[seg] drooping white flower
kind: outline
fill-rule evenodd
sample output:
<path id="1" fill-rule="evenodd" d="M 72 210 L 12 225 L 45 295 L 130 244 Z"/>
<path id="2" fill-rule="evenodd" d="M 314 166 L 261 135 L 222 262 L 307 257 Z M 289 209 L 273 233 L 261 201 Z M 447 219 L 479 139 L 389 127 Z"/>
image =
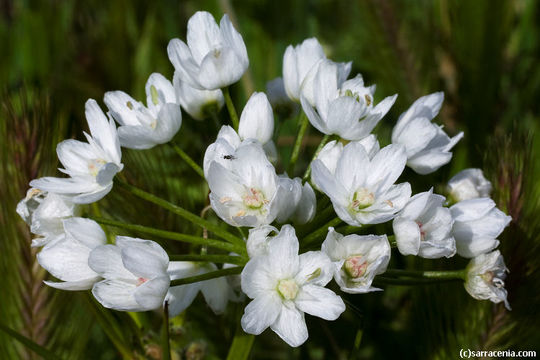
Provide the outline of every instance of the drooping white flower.
<path id="1" fill-rule="evenodd" d="M 447 187 L 449 198 L 456 202 L 482 197 L 489 197 L 492 189 L 492 185 L 490 181 L 485 178 L 481 169 L 472 168 L 461 171 L 449 180 Z"/>
<path id="2" fill-rule="evenodd" d="M 302 93 L 312 105 L 314 100 L 313 91 L 313 82 L 319 65 L 326 57 L 322 47 L 316 38 L 308 38 L 300 44 L 296 46 L 289 45 L 285 52 L 283 60 L 283 81 L 285 90 L 289 98 L 298 103 Z M 335 63 L 339 71 L 341 82 L 345 80 L 350 72 L 352 63 Z"/>
<path id="3" fill-rule="evenodd" d="M 274 125 L 273 111 L 266 95 L 261 92 L 254 92 L 249 99 L 244 108 L 241 114 L 239 124 L 238 134 L 241 140 L 250 139 L 257 139 L 261 144 L 265 144 L 271 140 L 273 135 Z"/>
<path id="4" fill-rule="evenodd" d="M 61 220 L 74 216 L 76 209 L 76 205 L 72 203 L 68 197 L 62 196 L 57 194 L 45 192 L 35 188 L 32 188 L 27 191 L 26 197 L 19 202 L 17 206 L 17 212 L 21 217 L 30 227 L 31 232 L 40 236 L 32 240 L 32 247 L 43 246 L 64 234 L 64 226 Z"/>
<path id="5" fill-rule="evenodd" d="M 397 95 L 387 97 L 374 107 L 374 96 L 375 86 L 365 87 L 362 76 L 358 75 L 354 78 L 344 82 L 340 79 L 338 65 L 325 59 L 319 66 L 313 84 L 314 108 L 305 96 L 301 96 L 302 107 L 312 125 L 321 132 L 328 135 L 336 134 L 347 140 L 359 140 L 369 135 L 374 128 L 389 110 L 395 101 Z"/>
<path id="6" fill-rule="evenodd" d="M 401 144 L 405 146 L 408 160 L 407 165 L 419 174 L 430 174 L 449 162 L 452 157 L 451 148 L 464 136 L 462 131 L 451 139 L 442 129 L 442 127 L 432 123 L 431 120 L 439 113 L 444 97 L 444 93 L 438 92 L 420 98 L 414 102 L 408 110 L 400 115 L 399 119 L 392 132 L 392 143 Z"/>
<path id="7" fill-rule="evenodd" d="M 504 287 L 504 281 L 508 270 L 505 265 L 503 257 L 498 250 L 486 254 L 482 254 L 472 259 L 466 269 L 466 279 L 464 285 L 467 292 L 474 298 L 480 300 L 489 300 L 495 303 L 504 302 L 506 309 L 511 310 L 510 306 L 507 299 L 507 291 Z"/>
<path id="8" fill-rule="evenodd" d="M 220 314 L 224 312 L 228 301 L 229 293 L 229 287 L 225 277 L 220 277 L 212 279 L 184 285 L 170 287 L 165 298 L 169 306 L 169 316 L 173 317 L 179 314 L 189 307 L 199 292 L 201 291 L 207 303 L 216 314 Z M 217 266 L 212 263 L 201 263 L 182 261 L 174 261 L 169 264 L 168 272 L 170 276 L 171 280 L 200 275 L 209 272 L 218 270 Z"/>
<path id="9" fill-rule="evenodd" d="M 157 309 L 161 307 L 170 285 L 170 279 L 167 271 L 169 260 L 167 253 L 155 241 L 119 236 L 116 239 L 116 245 L 103 245 L 96 248 L 91 252 L 88 261 L 89 267 L 105 279 L 93 285 L 92 294 L 104 307 L 122 311 L 145 311 Z"/>
<path id="10" fill-rule="evenodd" d="M 338 216 L 349 225 L 358 226 L 365 224 L 375 224 L 385 222 L 394 218 L 396 213 L 405 206 L 411 195 L 411 188 L 409 183 L 393 184 L 405 168 L 406 156 L 403 147 L 399 145 L 389 145 L 377 152 L 371 159 L 362 144 L 354 141 L 345 146 L 333 173 L 325 166 L 324 162 L 318 159 L 312 162 L 312 178 L 315 183 L 330 199 Z"/>
<path id="11" fill-rule="evenodd" d="M 242 37 L 236 30 L 226 14 L 222 17 L 219 27 L 213 17 L 209 12 L 198 11 L 188 20 L 187 39 L 187 44 L 178 39 L 171 39 L 167 49 L 169 58 L 178 73 L 180 79 L 195 88 L 203 90 L 213 90 L 225 87 L 238 81 L 247 69 L 249 65 L 247 51 Z"/>
<path id="12" fill-rule="evenodd" d="M 428 191 L 417 194 L 411 198 L 408 203 L 394 220 L 393 225 L 394 232 L 398 248 L 401 254 L 406 255 L 416 255 L 426 258 L 452 257 L 456 252 L 456 247 L 455 240 L 452 235 L 452 230 L 453 220 L 449 209 L 443 206 L 446 199 L 442 195 L 433 194 L 433 188 Z"/>
<path id="13" fill-rule="evenodd" d="M 224 104 L 224 97 L 222 92 L 220 89 L 214 90 L 202 90 L 192 87 L 186 82 L 181 80 L 177 72 L 175 72 L 173 82 L 178 102 L 189 115 L 195 119 L 201 120 L 210 116 L 214 113 L 217 114 Z"/>
<path id="14" fill-rule="evenodd" d="M 236 151 L 242 144 L 246 145 L 256 141 L 262 145 L 268 159 L 272 162 L 272 157 L 277 158 L 277 151 L 272 140 L 274 125 L 273 113 L 269 102 L 265 94 L 255 92 L 248 101 L 241 114 L 238 133 L 231 127 L 226 125 L 221 128 L 218 134 L 216 141 L 206 149 L 203 162 L 204 177 L 208 177 L 208 172 L 210 164 L 215 161 L 227 168 L 231 163 L 230 160 L 234 160 Z"/>
<path id="15" fill-rule="evenodd" d="M 497 238 L 511 221 L 511 217 L 505 214 L 497 208 L 495 202 L 488 198 L 477 198 L 475 199 L 465 200 L 453 205 L 450 209 L 454 222 L 452 233 L 456 241 L 457 252 L 460 256 L 471 258 L 490 251 L 496 248 L 499 244 Z"/>
<path id="16" fill-rule="evenodd" d="M 160 144 L 168 143 L 176 134 L 181 127 L 182 119 L 181 112 L 177 102 L 175 90 L 171 82 L 159 73 L 153 73 L 149 77 L 145 87 L 147 98 L 147 106 L 135 100 L 123 91 L 113 91 L 105 93 L 104 101 L 113 117 L 120 125 L 118 129 L 118 135 L 122 146 L 134 149 L 148 149 Z"/>
<path id="17" fill-rule="evenodd" d="M 291 179 L 285 175 L 279 175 L 279 183 L 286 193 L 284 202 L 279 211 L 276 220 L 279 223 L 284 223 L 291 220 L 298 224 L 304 224 L 312 220 L 315 215 L 316 209 L 316 197 L 312 188 L 308 182 L 302 185 L 302 180 L 298 177 Z"/>
<path id="18" fill-rule="evenodd" d="M 334 278 L 340 287 L 342 291 L 349 293 L 365 293 L 380 290 L 382 290 L 371 286 L 374 277 L 385 272 L 389 262 L 391 254 L 391 249 L 386 235 L 379 236 L 373 235 L 350 235 L 344 236 L 335 231 L 333 227 L 330 227 L 326 238 L 322 245 L 322 250 L 333 261 L 334 267 Z"/>
<path id="19" fill-rule="evenodd" d="M 97 247 L 106 244 L 106 235 L 97 223 L 89 219 L 73 217 L 62 221 L 65 233 L 54 241 L 46 245 L 37 255 L 38 263 L 51 274 L 62 282 L 45 281 L 46 284 L 52 287 L 64 290 L 86 290 L 91 289 L 94 284 L 101 279 L 100 275 L 91 269 L 88 264 L 90 252 Z"/>
<path id="20" fill-rule="evenodd" d="M 85 133 L 88 143 L 84 143 L 76 140 L 65 140 L 58 144 L 57 149 L 58 157 L 64 168 L 59 170 L 70 176 L 69 178 L 44 177 L 30 181 L 30 186 L 49 192 L 70 196 L 73 203 L 80 204 L 92 203 L 99 200 L 109 193 L 113 185 L 113 179 L 116 173 L 122 170 L 120 146 L 115 125 L 112 117 L 109 121 L 98 105 L 95 100 L 91 99 L 86 102 L 85 111 L 91 135 Z"/>
<path id="21" fill-rule="evenodd" d="M 255 227 L 261 225 L 269 224 L 275 219 L 283 204 L 285 192 L 279 185 L 278 177 L 273 166 L 267 159 L 261 146 L 258 142 L 252 142 L 239 147 L 232 158 L 228 158 L 225 166 L 214 160 L 209 166 L 207 179 L 211 192 L 209 196 L 212 207 L 218 216 L 226 222 L 234 226 L 244 226 Z"/>
<path id="22" fill-rule="evenodd" d="M 246 307 L 241 322 L 243 330 L 248 333 L 258 335 L 269 327 L 291 346 L 299 346 L 307 340 L 308 333 L 304 317 L 304 312 L 328 320 L 336 320 L 345 309 L 342 299 L 330 290 L 323 287 L 332 279 L 333 265 L 329 258 L 323 253 L 319 251 L 313 251 L 298 255 L 299 244 L 293 228 L 289 225 L 284 225 L 279 234 L 268 243 L 267 253 L 253 258 L 247 263 L 241 274 L 242 282 L 242 289 L 247 296 L 253 300 Z"/>
<path id="23" fill-rule="evenodd" d="M 246 246 L 247 252 L 249 257 L 252 258 L 256 256 L 263 255 L 267 254 L 268 250 L 268 245 L 269 241 L 279 234 L 279 230 L 273 226 L 269 225 L 262 225 L 262 226 L 250 229 L 248 237 L 246 241 Z"/>

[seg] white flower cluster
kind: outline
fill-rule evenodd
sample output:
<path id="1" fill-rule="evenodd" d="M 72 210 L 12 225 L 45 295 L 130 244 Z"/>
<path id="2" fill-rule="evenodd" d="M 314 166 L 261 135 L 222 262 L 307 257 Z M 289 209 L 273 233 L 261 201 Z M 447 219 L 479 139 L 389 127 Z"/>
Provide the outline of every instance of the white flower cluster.
<path id="1" fill-rule="evenodd" d="M 394 104 L 397 94 L 375 104 L 375 85 L 365 86 L 361 74 L 347 80 L 352 63 L 337 63 L 327 59 L 319 42 L 312 37 L 296 47 L 288 46 L 283 61 L 283 79 L 273 83 L 280 86 L 279 93 L 300 104 L 311 125 L 324 134 L 336 138 L 323 146 L 311 164 L 311 182 L 277 173 L 275 165 L 278 155 L 273 139 L 274 120 L 272 107 L 265 93 L 253 93 L 241 113 L 238 130 L 225 124 L 204 154 L 203 173 L 209 185 L 211 206 L 218 217 L 233 227 L 251 227 L 244 251 L 249 258 L 240 276 L 241 291 L 252 300 L 246 307 L 240 324 L 247 333 L 259 334 L 269 327 L 291 346 L 300 346 L 308 337 L 304 313 L 334 321 L 346 310 L 342 298 L 326 286 L 333 278 L 342 292 L 357 294 L 380 290 L 373 286 L 374 278 L 387 270 L 391 255 L 390 235 L 394 239 L 400 253 L 431 259 L 459 255 L 473 259 L 467 270 L 466 290 L 475 298 L 507 303 L 503 280 L 506 269 L 499 251 L 493 251 L 499 243 L 497 239 L 510 220 L 488 197 L 492 186 L 479 169 L 468 169 L 453 177 L 448 184 L 449 199 L 455 204 L 448 208 L 446 198 L 430 190 L 413 195 L 408 181 L 397 183 L 406 166 L 421 175 L 432 173 L 452 160 L 451 148 L 462 138 L 463 132 L 451 138 L 433 121 L 442 106 L 443 93 L 436 93 L 422 97 L 400 116 L 392 132 L 392 143 L 382 148 L 372 131 Z M 38 255 L 39 264 L 61 282 L 45 282 L 50 286 L 66 290 L 91 290 L 94 297 L 105 307 L 125 311 L 146 311 L 160 308 L 166 302 L 173 317 L 191 305 L 200 290 L 215 314 L 223 312 L 229 300 L 243 300 L 243 296 L 235 296 L 227 279 L 222 277 L 171 287 L 171 281 L 220 271 L 213 262 L 170 261 L 167 252 L 154 241 L 119 236 L 110 244 L 102 228 L 92 220 L 80 217 L 79 205 L 99 201 L 112 189 L 114 176 L 122 170 L 121 148 L 146 149 L 169 142 L 179 130 L 182 122 L 181 107 L 196 120 L 216 114 L 225 102 L 222 89 L 238 81 L 247 69 L 249 62 L 243 39 L 225 14 L 218 25 L 210 13 L 198 12 L 188 22 L 187 44 L 177 38 L 170 41 L 167 51 L 175 70 L 173 82 L 156 73 L 151 75 L 146 85 L 146 105 L 121 91 L 107 92 L 104 97 L 108 118 L 94 100 L 88 100 L 85 111 L 91 135 L 85 134 L 87 141 L 65 140 L 58 145 L 57 152 L 68 178 L 46 177 L 31 181 L 32 188 L 16 209 L 37 236 L 32 245 L 42 247 Z M 316 251 L 299 252 L 304 246 L 291 223 L 305 230 L 316 216 L 317 198 L 313 187 L 328 197 L 339 220 L 360 231 L 371 224 L 391 223 L 395 235 L 355 234 L 343 235 L 333 227 L 326 228 Z M 279 230 L 274 223 L 284 224 Z"/>

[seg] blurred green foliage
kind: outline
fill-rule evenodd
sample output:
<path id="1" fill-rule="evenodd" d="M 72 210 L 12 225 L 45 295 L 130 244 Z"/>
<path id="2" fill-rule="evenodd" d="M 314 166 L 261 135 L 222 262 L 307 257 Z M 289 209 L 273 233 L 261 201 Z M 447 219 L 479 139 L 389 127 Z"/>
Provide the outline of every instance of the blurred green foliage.
<path id="1" fill-rule="evenodd" d="M 280 75 L 284 48 L 315 35 L 333 60 L 354 62 L 352 74 L 361 72 L 368 83 L 376 83 L 378 99 L 397 92 L 400 98 L 376 131 L 386 144 L 396 117 L 418 97 L 439 90 L 445 91 L 445 103 L 438 120 L 452 134 L 465 130 L 465 138 L 455 149 L 453 162 L 432 175 L 423 177 L 407 172 L 415 191 L 425 191 L 434 184 L 437 190 L 457 171 L 472 166 L 484 168 L 496 188 L 494 198 L 514 220 L 501 239 L 501 249 L 510 270 L 507 287 L 513 311 L 469 298 L 459 283 L 409 288 L 389 287 L 383 292 L 357 296 L 346 295 L 348 310 L 339 321 L 328 323 L 308 316 L 309 341 L 300 349 L 290 349 L 270 331 L 255 339 L 252 359 L 318 359 L 409 358 L 413 359 L 456 358 L 460 348 L 539 350 L 540 326 L 536 313 L 540 304 L 540 222 L 538 218 L 540 191 L 540 143 L 536 137 L 540 123 L 540 3 L 533 0 L 418 0 L 303 1 L 267 0 L 110 1 L 4 0 L 0 2 L 0 82 L 1 86 L 0 133 L 0 194 L 2 205 L 0 216 L 0 268 L 3 278 L 0 300 L 0 323 L 14 329 L 66 359 L 109 359 L 142 356 L 160 358 L 160 317 L 153 314 L 128 314 L 111 312 L 95 304 L 88 294 L 54 291 L 41 285 L 46 275 L 36 263 L 27 228 L 13 211 L 18 200 L 24 196 L 29 179 L 55 173 L 56 157 L 53 149 L 62 138 L 79 137 L 86 128 L 83 106 L 88 97 L 101 101 L 105 91 L 120 89 L 142 99 L 147 76 L 158 71 L 171 79 L 173 70 L 166 53 L 167 42 L 174 37 L 185 38 L 187 20 L 197 10 L 208 10 L 218 18 L 228 11 L 246 42 L 251 65 L 248 74 L 231 90 L 239 109 L 253 90 L 264 91 L 266 82 Z M 169 147 L 161 146 L 147 152 L 124 150 L 125 177 L 142 187 L 198 213 L 207 205 L 207 189 Z M 201 300 L 173 321 L 171 331 L 176 358 L 225 358 L 243 307 L 231 305 L 224 316 L 215 317 Z M 87 212 L 150 226 L 190 233 L 201 231 L 162 210 L 137 201 L 121 191 L 114 191 Z M 214 123 L 193 121 L 186 113 L 177 142 L 199 163 L 206 147 L 216 136 Z M 459 259 L 433 261 L 395 257 L 391 267 L 426 269 L 462 268 L 467 262 Z M 5 334 L 0 332 L 0 359 L 36 358 Z M 277 142 L 284 159 L 288 156 L 296 130 L 295 120 L 284 119 Z M 321 135 L 311 129 L 299 164 L 305 166 Z M 190 248 L 167 244 L 170 250 L 186 251 Z M 220 118 L 226 123 L 228 118 L 223 110 Z M 108 228 L 110 236 L 118 231 Z"/>

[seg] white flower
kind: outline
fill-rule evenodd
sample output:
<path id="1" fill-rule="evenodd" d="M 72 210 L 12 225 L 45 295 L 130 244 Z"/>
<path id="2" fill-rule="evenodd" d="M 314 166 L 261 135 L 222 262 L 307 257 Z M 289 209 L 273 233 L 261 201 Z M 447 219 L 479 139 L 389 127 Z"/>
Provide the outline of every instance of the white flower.
<path id="1" fill-rule="evenodd" d="M 342 291 L 349 293 L 365 293 L 380 290 L 371 286 L 374 277 L 385 272 L 389 262 L 391 254 L 391 249 L 386 235 L 379 236 L 373 235 L 352 235 L 344 236 L 335 231 L 333 227 L 330 227 L 326 238 L 322 245 L 322 250 L 333 261 L 334 267 L 334 278 L 340 287 Z"/>
<path id="2" fill-rule="evenodd" d="M 58 144 L 57 149 L 58 157 L 64 168 L 59 170 L 70 176 L 70 178 L 62 178 L 48 177 L 32 180 L 30 186 L 49 192 L 71 196 L 71 201 L 77 204 L 85 204 L 94 202 L 99 200 L 109 193 L 113 185 L 113 178 L 117 172 L 121 171 L 123 167 L 121 160 L 121 152 L 115 125 L 112 119 L 108 120 L 94 100 L 90 99 L 86 103 L 85 110 L 91 136 L 85 133 L 88 143 L 84 143 L 76 140 L 65 140 Z"/>
<path id="3" fill-rule="evenodd" d="M 492 190 L 492 185 L 490 181 L 485 178 L 481 169 L 472 168 L 466 169 L 460 172 L 450 179 L 447 186 L 447 190 L 449 194 L 449 198 L 456 202 L 482 197 L 489 197 Z"/>
<path id="4" fill-rule="evenodd" d="M 319 251 L 313 251 L 298 255 L 299 244 L 293 229 L 290 225 L 284 225 L 279 234 L 268 243 L 267 253 L 253 258 L 247 263 L 241 274 L 242 282 L 242 289 L 247 296 L 253 300 L 246 307 L 241 322 L 243 330 L 248 333 L 258 335 L 269 327 L 291 346 L 299 346 L 307 340 L 308 333 L 304 317 L 304 312 L 328 320 L 336 320 L 345 309 L 342 299 L 330 290 L 323 287 L 332 279 L 333 266 L 329 258 L 323 253 Z"/>
<path id="5" fill-rule="evenodd" d="M 209 166 L 207 179 L 211 192 L 209 196 L 212 207 L 218 216 L 226 222 L 234 226 L 245 226 L 254 227 L 270 223 L 275 219 L 283 204 L 285 192 L 279 185 L 278 178 L 272 165 L 267 159 L 260 144 L 256 142 L 246 144 L 239 147 L 232 158 L 228 158 L 226 166 L 214 160 Z"/>
<path id="6" fill-rule="evenodd" d="M 201 291 L 207 303 L 216 315 L 224 312 L 228 301 L 229 291 L 229 286 L 225 277 L 221 277 L 212 279 L 184 285 L 170 287 L 165 299 L 168 303 L 169 307 L 169 316 L 173 317 L 179 314 L 189 307 L 199 292 Z M 174 261 L 169 264 L 168 272 L 172 280 L 195 276 L 209 272 L 218 270 L 217 266 L 212 263 L 201 263 L 182 261 Z"/>
<path id="7" fill-rule="evenodd" d="M 405 146 L 408 160 L 407 165 L 419 174 L 430 174 L 449 162 L 452 157 L 451 149 L 463 136 L 463 131 L 451 138 L 442 130 L 442 126 L 437 126 L 430 121 L 438 114 L 443 102 L 444 96 L 443 92 L 438 92 L 420 98 L 414 102 L 408 110 L 401 115 L 392 132 L 392 142 L 401 144 Z"/>
<path id="8" fill-rule="evenodd" d="M 203 168 L 206 179 L 207 178 L 210 164 L 215 161 L 227 168 L 236 157 L 235 153 L 240 146 L 249 144 L 255 141 L 261 144 L 267 156 L 272 163 L 272 157 L 277 158 L 277 151 L 272 140 L 274 125 L 273 113 L 269 102 L 265 94 L 255 92 L 248 101 L 241 114 L 238 133 L 231 127 L 227 125 L 222 126 L 214 143 L 208 146 L 205 153 L 203 163 Z"/>
<path id="9" fill-rule="evenodd" d="M 499 241 L 496 239 L 510 222 L 511 218 L 498 209 L 494 201 L 488 198 L 476 198 L 462 201 L 450 207 L 451 214 L 454 220 L 453 231 L 453 235 L 456 241 L 457 252 L 460 256 L 471 258 L 490 251 L 494 249 L 499 245 Z"/>
<path id="10" fill-rule="evenodd" d="M 480 255 L 472 259 L 466 269 L 467 274 L 464 285 L 467 292 L 474 298 L 480 300 L 489 300 L 496 304 L 504 301 L 506 309 L 511 310 L 510 306 L 507 300 L 507 291 L 504 287 L 504 281 L 508 270 L 505 265 L 503 257 L 498 250 L 489 253 Z"/>
<path id="11" fill-rule="evenodd" d="M 223 15 L 219 27 L 211 14 L 203 11 L 198 11 L 188 20 L 187 39 L 187 44 L 178 39 L 172 39 L 169 43 L 167 50 L 170 59 L 181 80 L 198 89 L 214 90 L 228 86 L 238 81 L 247 69 L 249 64 L 246 48 L 241 35 L 235 30 L 227 15 Z"/>
<path id="12" fill-rule="evenodd" d="M 238 134 L 241 140 L 250 139 L 256 139 L 262 144 L 266 144 L 267 142 L 271 141 L 274 128 L 274 121 L 272 108 L 267 98 L 266 94 L 259 92 L 254 92 L 246 104 L 241 114 L 239 124 Z"/>
<path id="13" fill-rule="evenodd" d="M 284 175 L 279 175 L 279 183 L 286 193 L 284 201 L 277 216 L 276 221 L 279 223 L 286 223 L 289 219 L 300 225 L 304 224 L 312 220 L 315 215 L 316 209 L 316 197 L 312 188 L 308 182 L 302 185 L 302 180 L 298 177 L 291 179 Z"/>
<path id="14" fill-rule="evenodd" d="M 113 91 L 105 93 L 104 100 L 113 117 L 121 125 L 118 129 L 118 135 L 122 146 L 134 149 L 148 149 L 160 144 L 168 143 L 176 134 L 180 128 L 182 121 L 181 111 L 177 103 L 174 87 L 164 76 L 158 73 L 153 73 L 149 77 L 145 87 L 147 98 L 147 107 L 122 91 Z"/>
<path id="15" fill-rule="evenodd" d="M 417 194 L 411 198 L 409 202 L 394 220 L 393 225 L 394 232 L 398 248 L 401 254 L 406 255 L 417 255 L 421 257 L 429 258 L 452 257 L 456 252 L 456 247 L 455 240 L 452 235 L 452 230 L 453 220 L 449 209 L 442 206 L 446 199 L 442 195 L 433 194 L 433 188 L 428 191 Z"/>
<path id="16" fill-rule="evenodd" d="M 320 159 L 312 162 L 313 173 L 312 178 L 315 183 L 330 199 L 338 216 L 349 225 L 360 226 L 364 224 L 375 224 L 385 222 L 394 218 L 396 213 L 405 206 L 411 195 L 411 188 L 409 183 L 394 184 L 405 167 L 406 157 L 403 147 L 399 145 L 389 145 L 382 149 L 370 159 L 363 145 L 357 142 L 351 142 L 345 146 L 340 156 L 333 174 Z"/>
<path id="17" fill-rule="evenodd" d="M 51 274 L 62 282 L 45 281 L 46 284 L 52 287 L 64 290 L 84 290 L 91 289 L 94 284 L 101 279 L 100 275 L 91 269 L 88 264 L 89 254 L 93 249 L 106 243 L 106 235 L 97 223 L 89 219 L 73 217 L 62 221 L 65 230 L 65 234 L 56 240 L 46 245 L 37 255 L 38 263 Z"/>
<path id="18" fill-rule="evenodd" d="M 365 87 L 361 75 L 344 82 L 340 78 L 338 65 L 327 60 L 323 60 L 319 66 L 313 85 L 314 103 L 315 109 L 305 96 L 301 96 L 302 107 L 313 126 L 323 133 L 329 135 L 336 134 L 347 140 L 359 140 L 369 135 L 378 123 L 389 110 L 395 101 L 397 95 L 387 97 L 375 107 L 373 95 L 376 86 Z"/>
<path id="19" fill-rule="evenodd" d="M 175 72 L 173 81 L 177 99 L 182 108 L 193 118 L 199 120 L 209 117 L 212 113 L 217 114 L 224 104 L 224 97 L 222 92 L 220 89 L 214 90 L 200 90 L 191 86 L 186 82 L 181 80 L 177 72 Z"/>
<path id="20" fill-rule="evenodd" d="M 295 46 L 289 45 L 285 52 L 283 60 L 283 84 L 288 97 L 295 102 L 299 102 L 302 93 L 313 105 L 313 82 L 319 65 L 326 57 L 322 47 L 316 38 L 310 38 L 305 40 L 299 45 Z M 350 72 L 352 63 L 335 63 L 338 67 L 341 79 L 344 81 Z"/>
<path id="21" fill-rule="evenodd" d="M 45 245 L 64 233 L 64 226 L 61 220 L 74 216 L 76 209 L 76 205 L 72 203 L 68 197 L 52 193 L 44 192 L 38 189 L 32 188 L 27 191 L 26 197 L 19 202 L 17 206 L 17 212 L 30 227 L 31 232 L 41 237 L 32 239 L 32 247 L 36 247 Z"/>
<path id="22" fill-rule="evenodd" d="M 170 283 L 170 279 L 167 271 L 169 260 L 167 253 L 155 242 L 148 240 L 120 236 L 116 237 L 116 245 L 103 245 L 96 248 L 91 252 L 88 262 L 89 267 L 105 279 L 95 284 L 92 289 L 92 294 L 104 307 L 122 311 L 146 311 L 161 308 Z"/>
<path id="23" fill-rule="evenodd" d="M 321 150 L 318 154 L 316 158 L 322 161 L 325 166 L 331 174 L 335 174 L 336 169 L 338 161 L 342 154 L 343 150 L 343 143 L 335 140 L 334 140 L 327 143 Z M 372 134 L 359 141 L 354 141 L 358 143 L 363 146 L 368 155 L 370 159 L 377 153 L 380 151 L 380 146 L 374 134 Z"/>

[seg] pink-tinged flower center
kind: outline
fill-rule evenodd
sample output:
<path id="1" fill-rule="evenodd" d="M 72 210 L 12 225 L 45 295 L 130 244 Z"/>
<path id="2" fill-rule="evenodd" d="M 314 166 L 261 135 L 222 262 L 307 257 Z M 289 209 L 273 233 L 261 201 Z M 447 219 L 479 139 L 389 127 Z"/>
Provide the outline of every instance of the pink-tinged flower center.
<path id="1" fill-rule="evenodd" d="M 143 284 L 148 281 L 148 279 L 141 277 L 140 276 L 137 280 L 137 285 L 136 285 L 137 287 Z"/>
<path id="2" fill-rule="evenodd" d="M 264 204 L 268 202 L 265 198 L 263 193 L 260 191 L 256 189 L 252 188 L 250 188 L 246 195 L 243 197 L 243 201 L 246 206 L 251 209 L 257 209 L 261 208 Z"/>
<path id="3" fill-rule="evenodd" d="M 368 264 L 360 254 L 356 256 L 352 256 L 347 259 L 344 264 L 343 267 L 345 271 L 349 276 L 353 278 L 357 278 L 362 276 L 366 273 Z"/>
<path id="4" fill-rule="evenodd" d="M 88 163 L 88 167 L 89 173 L 93 176 L 97 176 L 99 172 L 103 165 L 105 165 L 107 162 L 105 160 L 101 159 L 93 159 Z"/>
<path id="5" fill-rule="evenodd" d="M 279 294 L 283 299 L 287 300 L 291 300 L 295 299 L 298 293 L 299 289 L 298 285 L 294 279 L 287 279 L 279 281 L 277 288 Z"/>
<path id="6" fill-rule="evenodd" d="M 425 238 L 426 233 L 424 229 L 423 228 L 423 223 L 422 223 L 418 221 L 416 221 L 417 224 L 419 228 L 420 232 L 421 240 L 423 241 Z"/>

